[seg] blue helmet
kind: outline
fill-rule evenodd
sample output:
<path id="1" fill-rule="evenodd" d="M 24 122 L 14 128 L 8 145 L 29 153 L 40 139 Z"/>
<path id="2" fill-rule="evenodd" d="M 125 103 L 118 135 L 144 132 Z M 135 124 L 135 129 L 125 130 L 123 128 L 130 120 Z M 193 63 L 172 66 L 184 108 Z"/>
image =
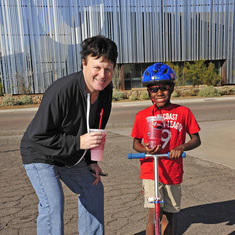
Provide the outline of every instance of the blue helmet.
<path id="1" fill-rule="evenodd" d="M 147 86 L 156 84 L 162 82 L 168 83 L 172 83 L 174 84 L 176 79 L 176 75 L 173 69 L 169 68 L 171 67 L 166 64 L 160 63 L 155 63 L 147 68 L 144 73 L 142 77 L 142 81 L 144 86 Z"/>

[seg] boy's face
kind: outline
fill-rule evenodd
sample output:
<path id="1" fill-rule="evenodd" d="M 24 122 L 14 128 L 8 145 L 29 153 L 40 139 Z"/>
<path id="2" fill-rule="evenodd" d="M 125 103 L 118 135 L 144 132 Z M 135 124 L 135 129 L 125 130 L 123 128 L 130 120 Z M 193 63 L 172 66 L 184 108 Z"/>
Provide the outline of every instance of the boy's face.
<path id="1" fill-rule="evenodd" d="M 150 97 L 154 104 L 159 108 L 167 107 L 170 106 L 170 102 L 171 94 L 173 91 L 174 85 L 164 84 L 165 83 L 160 83 L 147 88 L 150 94 Z"/>
<path id="2" fill-rule="evenodd" d="M 98 59 L 90 55 L 86 58 L 86 62 L 85 60 L 82 61 L 83 67 L 83 73 L 86 85 L 88 91 L 92 93 L 96 92 L 101 91 L 111 82 L 113 74 L 114 67 L 113 63 L 105 61 L 104 62 L 102 57 L 98 58 Z"/>

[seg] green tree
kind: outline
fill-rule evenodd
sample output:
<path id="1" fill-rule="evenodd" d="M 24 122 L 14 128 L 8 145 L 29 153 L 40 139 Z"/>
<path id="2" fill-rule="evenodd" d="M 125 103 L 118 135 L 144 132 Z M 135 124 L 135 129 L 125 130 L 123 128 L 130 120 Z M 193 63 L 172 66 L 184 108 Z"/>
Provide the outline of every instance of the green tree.
<path id="1" fill-rule="evenodd" d="M 16 73 L 16 77 L 18 89 L 21 93 L 21 94 L 26 95 L 30 94 L 32 87 L 31 83 L 31 79 L 27 79 L 27 76 L 24 74 L 20 74 L 17 70 Z M 32 77 L 32 74 L 31 75 Z"/>
<path id="2" fill-rule="evenodd" d="M 177 85 L 181 85 L 182 86 L 186 84 L 188 82 L 184 81 L 186 80 L 185 76 L 185 72 L 187 73 L 186 61 L 185 63 L 184 61 L 183 66 L 182 64 L 179 68 L 179 72 L 177 78 Z"/>
<path id="3" fill-rule="evenodd" d="M 117 65 L 114 70 L 113 76 L 112 80 L 114 88 L 118 90 L 120 89 L 121 80 L 120 73 L 120 69 L 118 65 Z"/>
<path id="4" fill-rule="evenodd" d="M 202 84 L 206 69 L 205 61 L 201 59 L 201 60 L 196 61 L 192 63 L 188 62 L 185 63 L 184 72 L 185 83 L 190 84 L 191 84 L 194 86 Z"/>
<path id="5" fill-rule="evenodd" d="M 182 76 L 182 69 L 178 64 L 174 64 L 174 63 L 168 61 L 168 62 L 165 63 L 168 65 L 175 71 L 177 79 L 176 81 L 177 85 L 183 85 L 182 78 L 181 80 Z"/>
<path id="6" fill-rule="evenodd" d="M 210 61 L 209 67 L 208 65 L 207 69 L 204 74 L 203 79 L 203 83 L 207 85 L 211 85 L 214 86 L 218 85 L 221 81 L 221 77 L 217 72 L 215 68 L 215 64 L 211 62 Z"/>

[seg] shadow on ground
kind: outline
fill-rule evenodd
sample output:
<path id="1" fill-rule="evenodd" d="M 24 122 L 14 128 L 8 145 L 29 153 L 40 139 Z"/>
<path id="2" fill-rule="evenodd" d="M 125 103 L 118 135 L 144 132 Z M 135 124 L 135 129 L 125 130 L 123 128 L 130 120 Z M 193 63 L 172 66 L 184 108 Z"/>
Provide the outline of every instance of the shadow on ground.
<path id="1" fill-rule="evenodd" d="M 176 224 L 177 222 L 176 230 L 175 234 L 177 235 L 184 234 L 191 225 L 195 223 L 200 224 L 198 223 L 205 224 L 213 224 L 226 223 L 227 226 L 231 226 L 235 224 L 235 215 L 234 211 L 235 205 L 235 200 L 221 202 L 191 207 L 183 209 L 182 209 L 180 213 L 176 215 Z M 145 235 L 145 231 L 143 231 L 138 233 L 132 234 L 135 235 Z M 227 235 L 231 235 L 235 234 L 235 231 L 231 233 Z"/>
<path id="2" fill-rule="evenodd" d="M 231 200 L 231 201 L 220 202 L 216 203 L 201 205 L 202 206 L 196 206 L 183 209 L 181 211 L 176 217 L 178 226 L 177 227 L 177 234 L 184 234 L 190 226 L 192 224 L 196 223 L 209 224 L 213 224 L 226 223 L 227 226 L 234 225 L 235 223 L 235 215 L 234 211 L 235 205 L 235 200 Z"/>

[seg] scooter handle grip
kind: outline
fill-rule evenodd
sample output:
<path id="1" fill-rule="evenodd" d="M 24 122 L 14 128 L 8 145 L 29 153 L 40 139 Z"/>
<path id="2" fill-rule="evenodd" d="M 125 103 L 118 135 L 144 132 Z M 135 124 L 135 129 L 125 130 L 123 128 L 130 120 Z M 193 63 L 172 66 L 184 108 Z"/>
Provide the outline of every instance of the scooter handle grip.
<path id="1" fill-rule="evenodd" d="M 134 159 L 145 158 L 145 153 L 129 153 L 128 155 L 128 159 Z"/>
<path id="2" fill-rule="evenodd" d="M 184 151 L 181 156 L 183 158 L 187 157 L 186 156 L 186 153 Z"/>

